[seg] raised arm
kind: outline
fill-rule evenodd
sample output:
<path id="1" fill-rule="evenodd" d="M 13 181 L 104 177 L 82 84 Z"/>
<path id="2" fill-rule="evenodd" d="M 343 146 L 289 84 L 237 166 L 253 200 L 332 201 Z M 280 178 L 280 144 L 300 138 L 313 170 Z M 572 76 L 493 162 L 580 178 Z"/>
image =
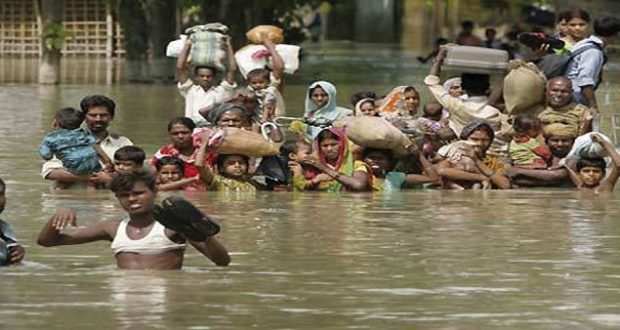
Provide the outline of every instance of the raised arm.
<path id="1" fill-rule="evenodd" d="M 284 68 L 284 62 L 282 58 L 276 50 L 275 45 L 269 38 L 265 37 L 264 36 L 263 41 L 264 45 L 271 54 L 272 66 L 272 70 L 274 78 L 281 80 L 283 76 Z"/>
<path id="2" fill-rule="evenodd" d="M 440 46 L 439 50 L 434 60 L 430 70 L 429 75 L 431 75 L 439 77 L 441 72 L 441 67 L 447 53 L 447 47 L 443 46 Z"/>
<path id="3" fill-rule="evenodd" d="M 204 161 L 207 150 L 210 134 L 205 132 L 202 137 L 202 142 L 200 146 L 196 155 L 195 164 L 199 171 L 199 178 L 204 182 L 207 187 L 211 185 L 215 177 L 213 172 L 210 167 L 205 166 Z"/>
<path id="4" fill-rule="evenodd" d="M 573 183 L 577 188 L 581 188 L 583 184 L 583 183 L 578 174 L 574 171 L 566 164 L 563 164 L 564 168 L 568 171 L 570 178 Z"/>
<path id="5" fill-rule="evenodd" d="M 234 85 L 236 76 L 237 66 L 236 61 L 234 55 L 234 51 L 232 45 L 231 37 L 226 37 L 226 49 L 227 53 L 228 65 L 225 77 L 226 83 L 227 81 L 230 85 Z"/>
<path id="6" fill-rule="evenodd" d="M 98 222 L 82 227 L 76 227 L 76 215 L 74 210 L 69 208 L 59 208 L 57 212 L 53 215 L 43 227 L 40 232 L 37 241 L 39 245 L 47 247 L 63 245 L 70 245 L 86 243 L 101 240 L 105 240 L 109 241 L 113 240 L 113 236 L 112 232 L 115 232 L 118 225 L 118 221 L 110 221 Z M 72 227 L 67 228 L 68 225 Z"/>
<path id="7" fill-rule="evenodd" d="M 191 41 L 187 38 L 184 46 L 177 59 L 176 71 L 177 75 L 177 81 L 181 84 L 185 83 L 188 79 L 187 72 L 186 73 L 187 65 L 187 60 L 191 46 Z"/>
<path id="8" fill-rule="evenodd" d="M 597 133 L 591 135 L 592 141 L 601 144 L 605 150 L 607 154 L 612 160 L 613 165 L 610 172 L 601 184 L 599 191 L 612 191 L 617 181 L 620 174 L 620 156 L 613 145 Z"/>

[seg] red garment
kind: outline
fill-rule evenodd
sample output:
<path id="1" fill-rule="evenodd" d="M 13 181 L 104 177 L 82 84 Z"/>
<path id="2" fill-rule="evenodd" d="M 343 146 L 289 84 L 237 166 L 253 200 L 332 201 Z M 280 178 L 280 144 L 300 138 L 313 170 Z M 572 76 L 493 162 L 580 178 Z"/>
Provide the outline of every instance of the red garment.
<path id="1" fill-rule="evenodd" d="M 191 178 L 199 175 L 199 170 L 195 163 L 195 158 L 199 148 L 194 148 L 194 152 L 189 157 L 181 154 L 174 146 L 172 143 L 159 149 L 155 154 L 151 160 L 151 163 L 154 167 L 158 159 L 166 156 L 181 159 L 184 163 L 184 167 L 183 178 Z M 186 190 L 194 190 L 205 191 L 206 187 L 201 180 L 185 187 Z M 205 166 L 211 166 L 216 154 L 210 152 L 205 157 Z"/>

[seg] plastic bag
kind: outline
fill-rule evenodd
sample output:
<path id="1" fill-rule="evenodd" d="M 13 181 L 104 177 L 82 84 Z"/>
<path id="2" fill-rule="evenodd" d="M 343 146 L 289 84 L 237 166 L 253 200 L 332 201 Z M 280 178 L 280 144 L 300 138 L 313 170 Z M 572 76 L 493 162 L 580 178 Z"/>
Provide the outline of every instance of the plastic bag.
<path id="1" fill-rule="evenodd" d="M 239 70 L 245 78 L 250 71 L 259 68 L 265 68 L 270 61 L 270 55 L 265 46 L 261 45 L 249 45 L 242 48 L 234 54 Z M 284 72 L 288 74 L 293 74 L 299 67 L 299 57 L 300 47 L 294 45 L 278 44 L 275 48 L 277 53 L 280 55 L 284 63 Z"/>

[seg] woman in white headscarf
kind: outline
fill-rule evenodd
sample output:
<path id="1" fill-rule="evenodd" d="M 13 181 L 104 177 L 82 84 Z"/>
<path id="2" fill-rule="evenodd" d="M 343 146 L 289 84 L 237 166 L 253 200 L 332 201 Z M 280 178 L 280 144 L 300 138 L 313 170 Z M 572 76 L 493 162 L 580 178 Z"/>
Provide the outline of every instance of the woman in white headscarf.
<path id="1" fill-rule="evenodd" d="M 353 114 L 353 112 L 349 109 L 337 106 L 337 91 L 334 85 L 325 81 L 318 81 L 311 84 L 308 89 L 305 100 L 305 106 L 304 117 L 310 119 L 310 118 L 315 119 L 322 118 L 332 122 Z M 314 139 L 321 129 L 321 128 L 309 125 L 307 131 L 308 134 Z"/>

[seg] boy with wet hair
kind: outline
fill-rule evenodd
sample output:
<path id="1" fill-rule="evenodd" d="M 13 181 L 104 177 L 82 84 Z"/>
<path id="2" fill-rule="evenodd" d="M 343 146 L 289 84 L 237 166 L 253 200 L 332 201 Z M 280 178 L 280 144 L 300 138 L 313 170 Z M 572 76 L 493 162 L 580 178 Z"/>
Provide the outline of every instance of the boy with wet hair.
<path id="1" fill-rule="evenodd" d="M 114 251 L 117 265 L 120 269 L 142 269 L 163 270 L 182 269 L 186 244 L 187 242 L 219 266 L 225 266 L 229 264 L 230 258 L 226 249 L 213 236 L 206 236 L 205 241 L 193 241 L 177 231 L 165 227 L 154 219 L 155 201 L 157 192 L 155 176 L 143 169 L 138 169 L 121 173 L 112 180 L 111 187 L 123 209 L 128 213 L 128 217 L 122 220 L 112 220 L 90 223 L 84 226 L 77 227 L 77 219 L 75 211 L 69 208 L 60 208 L 48 221 L 41 230 L 37 241 L 39 245 L 47 247 L 63 245 L 74 245 L 103 240 L 112 242 L 111 247 Z"/>
<path id="2" fill-rule="evenodd" d="M 103 187 L 109 187 L 113 177 L 119 174 L 130 170 L 143 168 L 144 165 L 145 155 L 143 148 L 131 145 L 119 148 L 114 154 L 113 166 L 109 171 L 101 172 L 94 174 L 98 183 Z"/>
<path id="3" fill-rule="evenodd" d="M 114 154 L 114 168 L 115 172 L 121 173 L 133 169 L 138 169 L 143 167 L 145 159 L 145 153 L 143 149 L 139 147 L 135 146 L 124 146 L 117 150 Z"/>
<path id="4" fill-rule="evenodd" d="M 45 135 L 39 148 L 39 154 L 46 160 L 51 160 L 54 156 L 59 159 L 67 170 L 76 175 L 90 174 L 101 171 L 102 167 L 99 161 L 100 154 L 104 153 L 96 148 L 97 139 L 93 135 L 89 134 L 80 127 L 85 117 L 83 112 L 72 108 L 63 108 L 58 111 L 55 116 L 52 123 L 53 131 Z"/>
<path id="5" fill-rule="evenodd" d="M 25 254 L 25 250 L 17 241 L 14 235 L 13 230 L 10 224 L 0 219 L 0 266 L 16 264 L 20 263 Z M 0 214 L 4 210 L 6 199 L 6 183 L 0 178 Z"/>
<path id="6" fill-rule="evenodd" d="M 605 151 L 612 161 L 611 171 L 606 176 L 606 161 L 602 158 L 580 158 L 577 163 L 577 172 L 573 171 L 568 165 L 564 165 L 570 175 L 571 179 L 578 190 L 590 191 L 597 194 L 613 192 L 616 183 L 620 174 L 620 156 L 613 145 L 597 133 L 591 135 L 592 141 L 603 146 Z"/>

